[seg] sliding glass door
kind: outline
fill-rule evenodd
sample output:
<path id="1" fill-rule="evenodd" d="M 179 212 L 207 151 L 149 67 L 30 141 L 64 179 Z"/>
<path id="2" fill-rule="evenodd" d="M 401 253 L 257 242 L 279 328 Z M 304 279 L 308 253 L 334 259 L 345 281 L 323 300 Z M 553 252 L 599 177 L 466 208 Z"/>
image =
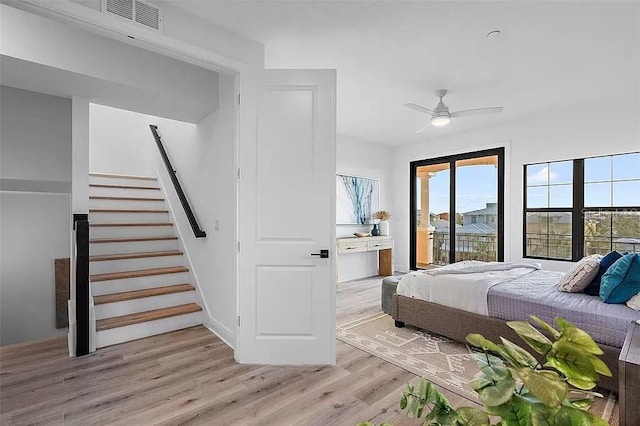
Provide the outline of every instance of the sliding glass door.
<path id="1" fill-rule="evenodd" d="M 496 261 L 503 260 L 503 235 L 504 165 L 504 148 L 496 149 L 412 162 L 410 166 L 411 176 L 411 248 L 410 252 L 412 269 L 421 269 L 466 260 Z"/>

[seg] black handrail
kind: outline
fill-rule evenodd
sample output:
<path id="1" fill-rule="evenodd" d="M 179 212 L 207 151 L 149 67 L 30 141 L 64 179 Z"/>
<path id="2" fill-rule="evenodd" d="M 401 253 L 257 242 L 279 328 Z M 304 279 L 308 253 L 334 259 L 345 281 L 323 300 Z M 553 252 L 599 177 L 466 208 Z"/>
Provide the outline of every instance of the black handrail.
<path id="1" fill-rule="evenodd" d="M 197 221 L 184 192 L 178 180 L 175 169 L 173 167 L 164 148 L 159 134 L 158 133 L 156 125 L 150 125 L 150 128 L 166 167 L 170 176 L 179 199 L 186 214 L 193 231 L 196 238 L 202 238 L 206 237 L 205 231 L 201 229 Z"/>
<path id="2" fill-rule="evenodd" d="M 82 356 L 90 353 L 89 301 L 89 223 L 87 214 L 74 214 L 73 218 L 75 233 L 75 300 L 76 322 L 76 356 Z"/>

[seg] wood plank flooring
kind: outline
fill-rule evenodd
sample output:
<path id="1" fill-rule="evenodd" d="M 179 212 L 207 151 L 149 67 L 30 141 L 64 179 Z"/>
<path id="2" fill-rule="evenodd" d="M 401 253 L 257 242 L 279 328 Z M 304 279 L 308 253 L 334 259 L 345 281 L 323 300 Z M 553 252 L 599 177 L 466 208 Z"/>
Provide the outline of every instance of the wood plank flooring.
<path id="1" fill-rule="evenodd" d="M 236 425 L 270 424 L 275 425 L 353 425 L 360 421 L 368 420 L 379 423 L 386 421 L 399 425 L 413 424 L 398 407 L 400 394 L 408 380 L 416 379 L 415 375 L 341 342 L 337 342 L 337 366 L 278 367 L 238 364 L 234 362 L 232 350 L 205 328 L 201 326 L 108 347 L 82 358 L 67 358 L 66 338 L 57 338 L 31 343 L 0 348 L 0 425 L 100 425 L 104 424 L 141 425 L 161 424 Z M 380 311 L 380 277 L 339 284 L 337 294 L 337 319 L 339 323 Z M 447 394 L 454 405 L 471 403 L 454 394 Z"/>

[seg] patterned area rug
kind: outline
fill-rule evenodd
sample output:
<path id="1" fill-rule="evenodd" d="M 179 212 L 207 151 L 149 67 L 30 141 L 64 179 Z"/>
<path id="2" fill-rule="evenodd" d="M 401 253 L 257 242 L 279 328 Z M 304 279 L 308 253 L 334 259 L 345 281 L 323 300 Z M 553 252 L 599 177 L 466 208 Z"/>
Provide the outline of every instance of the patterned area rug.
<path id="1" fill-rule="evenodd" d="M 336 337 L 342 341 L 415 374 L 424 377 L 439 386 L 473 401 L 478 401 L 476 395 L 469 384 L 478 370 L 476 362 L 471 356 L 474 351 L 467 345 L 408 326 L 404 328 L 396 328 L 392 317 L 383 313 L 377 313 L 352 321 L 338 325 Z M 618 405 L 615 395 L 603 390 L 604 398 L 596 400 L 589 411 L 609 421 L 610 425 L 618 425 Z"/>

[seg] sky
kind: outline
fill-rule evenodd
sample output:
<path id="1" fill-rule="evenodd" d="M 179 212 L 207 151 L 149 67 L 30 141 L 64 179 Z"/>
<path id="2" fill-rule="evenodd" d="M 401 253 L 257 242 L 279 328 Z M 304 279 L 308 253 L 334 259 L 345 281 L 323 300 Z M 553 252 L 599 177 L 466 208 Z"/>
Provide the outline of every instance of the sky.
<path id="1" fill-rule="evenodd" d="M 456 193 L 456 210 L 461 213 L 481 209 L 486 207 L 486 203 L 497 202 L 497 168 L 492 165 L 483 165 L 481 166 L 467 166 L 458 168 L 456 179 L 457 184 Z M 433 213 L 449 212 L 449 187 L 450 171 L 446 170 L 436 173 L 429 181 L 429 195 L 430 211 Z M 419 207 L 420 205 L 420 179 L 418 179 L 418 196 L 417 201 Z"/>
<path id="2" fill-rule="evenodd" d="M 585 207 L 640 206 L 640 152 L 622 155 L 591 158 L 585 160 Z M 531 165 L 527 167 L 527 190 L 528 206 L 532 208 L 541 207 L 570 207 L 572 203 L 572 161 L 559 162 Z M 485 208 L 486 203 L 497 201 L 497 168 L 491 165 L 476 165 L 457 168 L 456 185 L 456 210 L 460 213 Z M 449 187 L 450 171 L 446 170 L 437 173 L 430 180 L 430 211 L 434 213 L 449 212 Z M 420 206 L 420 179 L 418 179 L 417 192 L 417 205 Z"/>

